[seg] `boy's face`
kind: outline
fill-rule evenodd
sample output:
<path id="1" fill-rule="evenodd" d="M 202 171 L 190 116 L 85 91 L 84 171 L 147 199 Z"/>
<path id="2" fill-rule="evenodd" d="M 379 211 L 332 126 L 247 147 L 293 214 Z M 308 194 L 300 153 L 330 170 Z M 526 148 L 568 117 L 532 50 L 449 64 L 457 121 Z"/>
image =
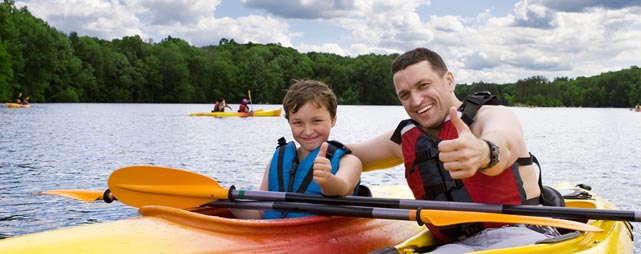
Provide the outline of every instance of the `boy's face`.
<path id="1" fill-rule="evenodd" d="M 323 106 L 320 108 L 316 108 L 311 102 L 307 102 L 294 113 L 290 113 L 289 122 L 293 138 L 298 142 L 305 151 L 310 152 L 319 147 L 323 142 L 327 141 L 330 134 L 331 128 L 335 125 L 336 119 L 331 117 L 329 111 Z"/>

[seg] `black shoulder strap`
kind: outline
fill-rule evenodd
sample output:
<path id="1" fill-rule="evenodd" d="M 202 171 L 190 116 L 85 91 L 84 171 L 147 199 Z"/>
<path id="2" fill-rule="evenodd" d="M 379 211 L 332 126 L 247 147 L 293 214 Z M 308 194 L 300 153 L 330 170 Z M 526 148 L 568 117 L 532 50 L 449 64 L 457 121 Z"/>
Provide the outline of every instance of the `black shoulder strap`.
<path id="1" fill-rule="evenodd" d="M 335 140 L 331 140 L 327 142 L 329 143 L 328 148 L 326 153 L 326 157 L 330 160 L 331 160 L 333 156 L 335 151 L 340 148 L 344 150 L 345 152 L 345 154 L 350 154 L 352 153 L 350 149 L 346 146 L 340 142 Z"/>
<path id="2" fill-rule="evenodd" d="M 402 142 L 402 134 L 401 132 L 404 127 L 410 123 L 414 122 L 413 121 L 412 119 L 407 119 L 403 120 L 399 123 L 394 132 L 390 138 L 390 140 L 398 144 L 401 144 Z"/>
<path id="3" fill-rule="evenodd" d="M 286 148 L 287 143 L 285 137 L 280 137 L 282 138 L 278 139 L 278 144 L 277 149 L 279 149 L 279 152 L 277 164 L 277 169 L 279 192 L 285 192 L 284 188 L 283 167 L 283 160 Z"/>
<path id="4" fill-rule="evenodd" d="M 479 91 L 467 97 L 459 109 L 462 113 L 461 119 L 465 122 L 468 126 L 472 124 L 474 118 L 481 106 L 486 105 L 501 105 L 497 97 L 493 95 L 488 91 Z"/>

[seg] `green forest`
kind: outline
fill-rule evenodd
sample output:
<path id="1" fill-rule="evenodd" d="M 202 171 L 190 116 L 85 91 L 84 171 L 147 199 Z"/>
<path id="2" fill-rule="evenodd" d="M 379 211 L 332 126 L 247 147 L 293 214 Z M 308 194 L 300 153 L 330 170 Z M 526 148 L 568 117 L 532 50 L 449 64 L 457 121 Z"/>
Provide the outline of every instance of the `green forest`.
<path id="1" fill-rule="evenodd" d="M 292 80 L 313 79 L 324 81 L 334 89 L 340 104 L 373 105 L 399 105 L 392 83 L 391 64 L 398 54 L 380 55 L 373 54 L 349 57 L 317 52 L 301 53 L 294 49 L 276 44 L 240 44 L 231 39 L 220 39 L 218 45 L 196 47 L 179 38 L 168 37 L 159 42 L 147 41 L 138 36 L 130 36 L 108 41 L 75 33 L 65 34 L 32 15 L 27 8 L 16 8 L 13 1 L 5 0 L 0 5 L 0 102 L 13 101 L 20 95 L 29 96 L 29 101 L 40 103 L 67 102 L 132 103 L 211 103 L 222 96 L 230 103 L 238 103 L 250 90 L 254 103 L 279 103 Z M 456 92 L 459 99 L 477 90 L 487 90 L 499 96 L 504 105 L 559 107 L 632 107 L 641 102 L 641 71 L 637 65 L 630 68 L 589 77 L 558 77 L 551 81 L 542 76 L 535 76 L 505 84 L 485 83 L 457 84 Z"/>

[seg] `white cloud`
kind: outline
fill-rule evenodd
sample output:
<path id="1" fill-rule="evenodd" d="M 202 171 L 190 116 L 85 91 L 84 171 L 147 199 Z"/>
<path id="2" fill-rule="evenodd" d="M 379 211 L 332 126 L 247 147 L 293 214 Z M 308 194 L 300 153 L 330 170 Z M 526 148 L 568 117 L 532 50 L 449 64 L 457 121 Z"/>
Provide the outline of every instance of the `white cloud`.
<path id="1" fill-rule="evenodd" d="M 339 55 L 346 55 L 345 52 L 341 46 L 337 44 L 333 43 L 327 43 L 319 45 L 316 45 L 303 43 L 297 46 L 297 47 L 300 52 L 324 52 L 331 53 Z"/>
<path id="2" fill-rule="evenodd" d="M 289 24 L 269 17 L 250 15 L 251 16 L 242 17 L 235 19 L 227 18 L 215 19 L 211 18 L 203 19 L 191 27 L 178 27 L 171 29 L 174 31 L 181 28 L 179 35 L 189 39 L 193 44 L 202 46 L 207 45 L 217 45 L 219 38 L 233 39 L 239 43 L 245 43 L 249 42 L 258 43 L 279 43 L 283 46 L 288 47 L 292 46 L 291 38 L 300 36 L 300 34 L 289 31 Z"/>
<path id="3" fill-rule="evenodd" d="M 262 9 L 272 14 L 286 18 L 307 19 L 330 19 L 343 16 L 349 16 L 354 7 L 354 0 L 240 0 L 243 4 L 251 8 Z"/>
<path id="4" fill-rule="evenodd" d="M 479 81 L 506 83 L 536 75 L 543 75 L 551 79 L 560 76 L 588 76 L 641 64 L 641 2 L 625 1 L 570 0 L 561 2 L 546 0 L 523 0 L 516 3 L 511 13 L 503 16 L 492 16 L 491 6 L 479 13 L 476 17 L 434 13 L 419 13 L 419 10 L 430 10 L 431 2 L 426 0 L 242 0 L 250 13 L 237 17 L 214 16 L 222 0 L 188 0 L 182 1 L 160 0 L 61 0 L 57 1 L 31 0 L 26 4 L 33 15 L 43 19 L 56 28 L 67 33 L 75 31 L 80 34 L 107 39 L 136 35 L 158 41 L 169 36 L 182 38 L 196 46 L 217 45 L 221 38 L 233 39 L 240 43 L 279 43 L 284 46 L 297 48 L 300 52 L 317 51 L 349 56 L 398 53 L 418 47 L 427 47 L 441 54 L 459 82 L 469 83 Z M 325 23 L 332 34 L 325 36 L 322 31 L 308 30 L 298 22 L 302 19 L 315 23 L 315 28 L 322 28 Z M 325 40 L 316 42 L 312 38 Z"/>
<path id="5" fill-rule="evenodd" d="M 28 4 L 28 8 L 33 15 L 43 19 L 53 26 L 64 32 L 69 33 L 74 31 L 81 35 L 86 35 L 93 36 L 105 39 L 113 39 L 136 34 L 146 37 L 146 33 L 140 28 L 141 24 L 139 19 L 132 12 L 115 0 L 110 1 L 90 0 L 63 0 L 59 1 L 37 0 L 31 0 Z"/>

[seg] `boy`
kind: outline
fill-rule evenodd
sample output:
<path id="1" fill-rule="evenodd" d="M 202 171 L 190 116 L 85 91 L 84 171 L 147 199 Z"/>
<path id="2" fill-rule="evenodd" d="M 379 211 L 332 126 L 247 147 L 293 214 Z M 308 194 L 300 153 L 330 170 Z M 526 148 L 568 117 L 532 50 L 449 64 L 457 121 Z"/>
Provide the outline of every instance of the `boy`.
<path id="1" fill-rule="evenodd" d="M 335 95 L 327 85 L 321 82 L 312 80 L 298 81 L 290 87 L 283 100 L 285 116 L 290 126 L 293 138 L 301 146 L 297 148 L 294 142 L 286 143 L 283 137 L 279 141 L 279 146 L 266 169 L 260 190 L 295 192 L 311 194 L 322 194 L 328 196 L 341 196 L 357 194 L 359 181 L 362 167 L 360 160 L 354 156 L 340 143 L 328 140 L 331 128 L 335 125 L 337 104 Z M 302 213 L 289 213 L 273 211 L 265 211 L 263 215 L 258 211 L 248 211 L 239 217 L 248 218 L 263 218 L 267 219 L 300 217 L 314 215 Z M 233 212 L 238 216 L 237 211 Z"/>

